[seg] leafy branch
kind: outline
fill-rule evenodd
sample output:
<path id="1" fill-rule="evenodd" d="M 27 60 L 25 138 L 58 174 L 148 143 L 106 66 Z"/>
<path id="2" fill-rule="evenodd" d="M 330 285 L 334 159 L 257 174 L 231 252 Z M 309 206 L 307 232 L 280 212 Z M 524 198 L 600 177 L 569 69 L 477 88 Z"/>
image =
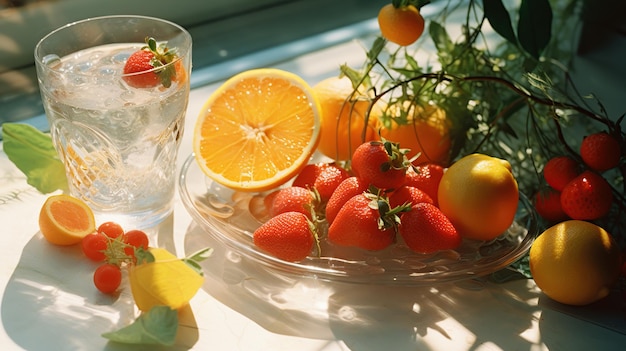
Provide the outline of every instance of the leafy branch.
<path id="1" fill-rule="evenodd" d="M 571 35 L 580 24 L 575 0 L 566 3 L 546 0 L 522 0 L 518 9 L 507 9 L 500 0 L 469 0 L 462 9 L 454 2 L 449 1 L 436 18 L 431 19 L 428 25 L 429 38 L 422 38 L 415 47 L 397 47 L 380 37 L 375 39 L 367 52 L 366 61 L 361 68 L 342 66 L 341 73 L 351 79 L 355 92 L 368 90 L 371 96 L 370 111 L 381 100 L 387 107 L 396 105 L 406 112 L 402 114 L 384 114 L 381 118 L 383 125 L 391 125 L 386 119 L 392 119 L 399 124 L 412 123 L 405 115 L 415 107 L 433 104 L 443 109 L 452 123 L 450 159 L 472 152 L 483 152 L 508 159 L 516 170 L 521 191 L 530 196 L 543 187 L 541 175 L 543 165 L 551 157 L 565 153 L 581 161 L 573 140 L 582 140 L 581 134 L 594 129 L 607 131 L 625 146 L 626 136 L 620 127 L 623 117 L 610 119 L 600 100 L 581 95 L 570 79 L 567 67 L 573 52 L 574 39 Z M 617 201 L 616 211 L 610 217 L 617 218 L 626 211 L 625 189 L 626 165 L 622 162 L 619 168 L 604 176 L 610 180 Z M 460 39 L 453 40 L 446 28 L 446 19 L 455 11 L 466 10 Z M 434 46 L 437 61 L 421 62 L 418 58 L 424 45 Z M 408 1 L 417 7 L 424 6 L 430 2 Z M 487 24 L 495 31 L 501 40 L 494 40 Z M 552 33 L 552 27 L 561 29 Z M 613 225 L 622 226 L 617 220 Z"/>

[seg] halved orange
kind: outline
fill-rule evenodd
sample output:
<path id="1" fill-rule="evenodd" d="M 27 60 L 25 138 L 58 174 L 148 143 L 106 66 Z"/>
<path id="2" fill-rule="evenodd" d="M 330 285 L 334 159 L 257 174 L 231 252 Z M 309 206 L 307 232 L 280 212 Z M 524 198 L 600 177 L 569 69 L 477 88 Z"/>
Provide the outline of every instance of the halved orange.
<path id="1" fill-rule="evenodd" d="M 39 219 L 39 224 L 40 230 L 46 240 L 54 244 L 67 246 L 79 243 L 83 237 L 95 231 L 96 227 L 94 215 L 90 207 L 82 200 L 72 196 L 64 194 L 49 196 L 41 208 Z"/>
<path id="2" fill-rule="evenodd" d="M 230 78 L 217 89 L 207 100 L 200 113 L 194 129 L 193 148 L 196 160 L 202 170 L 208 177 L 225 186 L 240 191 L 262 191 L 274 188 L 288 181 L 306 165 L 318 145 L 320 128 L 319 105 L 310 86 L 301 78 L 295 74 L 282 70 L 271 68 L 244 71 Z"/>

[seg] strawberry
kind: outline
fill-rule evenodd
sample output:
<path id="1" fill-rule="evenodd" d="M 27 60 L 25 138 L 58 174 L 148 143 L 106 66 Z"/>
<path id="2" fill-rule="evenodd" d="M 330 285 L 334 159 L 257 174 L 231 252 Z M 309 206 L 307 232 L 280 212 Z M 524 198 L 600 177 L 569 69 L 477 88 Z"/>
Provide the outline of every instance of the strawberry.
<path id="1" fill-rule="evenodd" d="M 292 182 L 292 186 L 298 186 L 304 188 L 310 188 L 314 186 L 315 181 L 321 172 L 324 168 L 328 167 L 329 163 L 316 163 L 312 164 L 307 164 L 297 175 Z"/>
<path id="2" fill-rule="evenodd" d="M 294 186 L 299 186 L 305 188 L 315 188 L 319 195 L 321 202 L 326 202 L 340 183 L 349 176 L 348 172 L 341 167 L 333 163 L 318 163 L 307 165 L 294 180 L 292 184 Z"/>
<path id="3" fill-rule="evenodd" d="M 412 206 L 411 210 L 401 214 L 401 222 L 398 229 L 399 233 L 408 247 L 412 250 L 419 253 L 432 253 L 437 251 L 457 248 L 461 243 L 462 239 L 455 228 L 447 217 L 443 214 L 439 208 L 429 203 L 419 203 Z"/>
<path id="4" fill-rule="evenodd" d="M 399 149 L 399 145 L 388 141 L 372 141 L 363 143 L 354 151 L 351 161 L 352 170 L 356 176 L 361 178 L 366 182 L 380 189 L 392 189 L 400 187 L 405 181 L 406 170 L 410 163 L 406 157 L 406 150 Z"/>
<path id="5" fill-rule="evenodd" d="M 558 156 L 552 158 L 545 164 L 543 172 L 544 178 L 548 184 L 554 189 L 558 191 L 562 191 L 568 183 L 580 174 L 580 165 L 573 158 L 566 156 Z"/>
<path id="6" fill-rule="evenodd" d="M 328 229 L 328 240 L 336 245 L 362 248 L 366 250 L 381 250 L 389 246 L 394 242 L 399 218 L 397 214 L 398 209 L 389 209 L 389 205 L 385 198 L 374 194 L 368 193 L 355 195 L 344 204 Z"/>
<path id="7" fill-rule="evenodd" d="M 582 141 L 580 148 L 580 155 L 587 166 L 596 171 L 602 172 L 618 166 L 621 155 L 620 142 L 614 137 L 605 132 L 600 132 L 586 136 Z"/>
<path id="8" fill-rule="evenodd" d="M 288 212 L 299 212 L 305 214 L 307 218 L 312 219 L 319 203 L 318 199 L 315 193 L 308 189 L 303 188 L 301 187 L 294 186 L 285 188 L 276 191 L 276 193 L 273 197 L 269 211 L 269 215 L 272 217 L 276 216 L 281 213 Z"/>
<path id="9" fill-rule="evenodd" d="M 433 200 L 433 204 L 438 205 L 438 190 L 440 181 L 444 173 L 444 169 L 442 166 L 435 164 L 429 163 L 418 166 L 408 168 L 406 174 L 406 179 L 404 184 L 409 186 L 416 187 L 425 192 Z"/>
<path id="10" fill-rule="evenodd" d="M 299 212 L 285 212 L 271 218 L 253 232 L 253 242 L 259 248 L 278 258 L 286 261 L 295 262 L 302 261 L 312 252 L 314 244 L 317 240 L 316 230 L 314 226 L 305 215 Z"/>
<path id="11" fill-rule="evenodd" d="M 600 175 L 591 171 L 585 171 L 569 183 L 563 190 L 561 194 L 561 205 L 563 210 L 570 218 L 580 220 L 593 220 L 604 216 L 609 213 L 613 197 L 611 188 L 608 182 Z"/>
<path id="12" fill-rule="evenodd" d="M 123 79 L 129 86 L 136 88 L 150 88 L 158 86 L 160 84 L 167 88 L 170 87 L 172 82 L 176 80 L 178 70 L 176 64 L 168 65 L 178 58 L 176 50 L 167 48 L 164 44 L 158 44 L 154 38 L 146 38 L 146 45 L 139 50 L 130 55 L 125 64 L 123 71 L 124 74 Z"/>
<path id="13" fill-rule="evenodd" d="M 568 219 L 567 214 L 563 210 L 561 204 L 561 192 L 558 191 L 550 187 L 546 187 L 546 188 L 537 192 L 534 197 L 533 200 L 534 205 L 537 212 L 543 219 L 551 223 L 559 222 Z"/>
<path id="14" fill-rule="evenodd" d="M 405 204 L 414 205 L 418 203 L 424 202 L 434 204 L 433 200 L 427 193 L 416 187 L 405 185 L 393 191 L 389 198 L 389 203 L 391 208 L 393 208 Z"/>
<path id="15" fill-rule="evenodd" d="M 368 188 L 368 184 L 360 178 L 352 176 L 346 179 L 339 184 L 331 196 L 326 204 L 325 211 L 325 216 L 328 223 L 331 224 L 341 209 L 347 201 L 356 195 L 366 192 Z"/>

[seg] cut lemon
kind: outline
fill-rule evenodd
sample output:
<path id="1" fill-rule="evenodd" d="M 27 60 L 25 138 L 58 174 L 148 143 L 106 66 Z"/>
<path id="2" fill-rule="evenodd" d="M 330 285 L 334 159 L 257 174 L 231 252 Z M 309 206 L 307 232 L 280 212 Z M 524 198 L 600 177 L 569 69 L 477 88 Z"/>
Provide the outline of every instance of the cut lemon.
<path id="1" fill-rule="evenodd" d="M 246 71 L 238 74 L 229 79 L 211 95 L 201 110 L 194 131 L 193 148 L 196 160 L 204 173 L 216 182 L 233 189 L 243 191 L 262 191 L 277 187 L 291 178 L 305 166 L 318 145 L 320 128 L 319 107 L 311 87 L 300 77 L 292 73 L 277 69 L 266 68 Z"/>
<path id="2" fill-rule="evenodd" d="M 94 232 L 96 228 L 94 214 L 88 205 L 80 199 L 68 195 L 63 194 L 51 196 L 46 200 L 41 209 L 39 219 L 39 224 L 40 230 L 46 240 L 54 244 L 59 245 L 73 245 L 79 243 L 84 236 Z"/>
<path id="3" fill-rule="evenodd" d="M 136 305 L 142 311 L 148 311 L 155 306 L 168 306 L 173 309 L 178 309 L 186 305 L 197 292 L 203 284 L 204 280 L 203 276 L 167 250 L 160 248 L 150 248 L 149 251 L 156 258 L 154 262 L 140 264 L 131 266 L 129 273 L 129 278 L 132 294 Z"/>

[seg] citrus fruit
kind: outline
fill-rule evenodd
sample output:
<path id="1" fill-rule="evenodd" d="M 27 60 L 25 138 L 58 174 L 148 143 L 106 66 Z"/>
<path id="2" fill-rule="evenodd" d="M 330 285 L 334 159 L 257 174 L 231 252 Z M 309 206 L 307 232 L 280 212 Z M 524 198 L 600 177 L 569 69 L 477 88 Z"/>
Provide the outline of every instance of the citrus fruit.
<path id="1" fill-rule="evenodd" d="M 178 309 L 186 305 L 197 292 L 204 282 L 203 276 L 167 250 L 160 248 L 150 248 L 149 251 L 155 258 L 154 262 L 140 264 L 131 266 L 129 273 L 129 278 L 132 294 L 137 307 L 142 311 L 148 311 L 153 307 L 159 305 L 168 306 L 173 309 Z"/>
<path id="2" fill-rule="evenodd" d="M 392 4 L 387 4 L 381 8 L 377 17 L 382 36 L 388 40 L 402 46 L 406 46 L 413 43 L 422 35 L 425 26 L 424 19 L 417 8 L 412 5 L 396 7 Z"/>
<path id="3" fill-rule="evenodd" d="M 200 112 L 194 131 L 193 148 L 197 162 L 204 173 L 213 180 L 232 189 L 244 191 L 263 191 L 279 186 L 291 178 L 305 166 L 318 145 L 320 129 L 319 106 L 309 85 L 297 75 L 283 70 L 267 68 L 250 70 L 235 75 L 222 84 L 208 99 Z"/>
<path id="4" fill-rule="evenodd" d="M 569 220 L 557 224 L 544 231 L 535 241 L 531 247 L 529 254 L 530 270 L 537 285 L 549 298 L 562 303 L 572 305 L 585 305 L 598 300 L 608 295 L 611 287 L 619 277 L 621 266 L 621 258 L 618 246 L 610 234 L 602 228 L 589 222 L 577 220 Z"/>
<path id="5" fill-rule="evenodd" d="M 483 240 L 492 240 L 508 229 L 513 222 L 517 209 L 519 197 L 518 184 L 511 170 L 511 166 L 508 161 L 482 154 L 474 153 L 463 157 L 452 164 L 442 176 L 438 190 L 438 202 L 442 211 L 451 221 L 462 236 L 470 239 Z"/>
<path id="6" fill-rule="evenodd" d="M 373 109 L 368 118 L 367 113 L 370 103 L 364 94 L 355 91 L 349 78 L 345 77 L 331 77 L 323 80 L 313 86 L 314 91 L 321 108 L 320 120 L 321 126 L 318 150 L 323 155 L 339 161 L 349 160 L 355 149 L 365 141 L 374 140 L 377 136 L 376 126 L 378 109 Z"/>
<path id="7" fill-rule="evenodd" d="M 59 245 L 71 245 L 78 244 L 87 235 L 94 232 L 96 228 L 94 215 L 90 207 L 83 201 L 75 197 L 64 194 L 49 196 L 40 210 L 39 221 L 39 228 L 45 239 L 54 244 Z"/>
<path id="8" fill-rule="evenodd" d="M 445 111 L 437 106 L 431 105 L 420 106 L 412 105 L 402 112 L 394 105 L 387 110 L 387 113 L 391 113 L 389 126 L 380 129 L 380 133 L 383 138 L 400 144 L 401 148 L 411 149 L 407 155 L 410 159 L 419 153 L 419 157 L 413 162 L 416 165 L 428 163 L 433 163 L 445 165 L 448 163 L 451 145 L 450 132 L 451 124 L 446 115 Z"/>

